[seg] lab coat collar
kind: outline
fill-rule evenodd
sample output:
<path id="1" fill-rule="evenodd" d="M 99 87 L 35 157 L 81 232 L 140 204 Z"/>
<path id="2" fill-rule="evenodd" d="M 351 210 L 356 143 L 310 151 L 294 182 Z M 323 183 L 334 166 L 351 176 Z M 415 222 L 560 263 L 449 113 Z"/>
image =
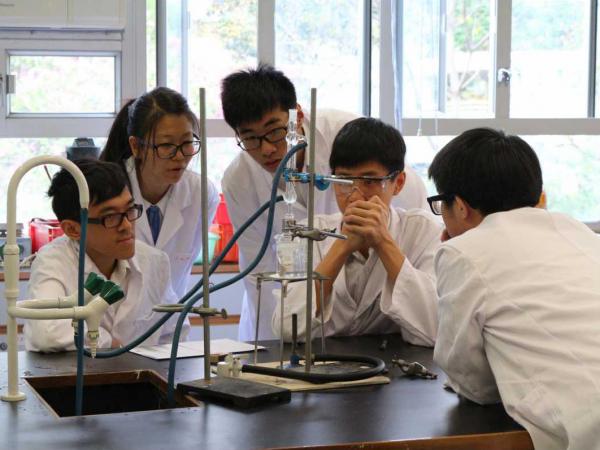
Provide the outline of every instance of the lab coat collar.
<path id="1" fill-rule="evenodd" d="M 162 249 L 175 236 L 179 229 L 184 223 L 182 211 L 191 205 L 194 198 L 189 183 L 183 182 L 187 174 L 184 172 L 183 177 L 180 181 L 171 186 L 170 198 L 167 204 L 166 209 L 163 213 L 164 218 L 158 238 L 155 247 Z M 141 202 L 143 198 L 137 177 L 134 157 L 131 157 L 124 163 L 131 183 L 132 194 L 136 202 Z M 149 243 L 153 242 L 150 226 L 146 214 L 144 213 L 136 223 L 136 233 L 139 233 L 142 241 Z"/>

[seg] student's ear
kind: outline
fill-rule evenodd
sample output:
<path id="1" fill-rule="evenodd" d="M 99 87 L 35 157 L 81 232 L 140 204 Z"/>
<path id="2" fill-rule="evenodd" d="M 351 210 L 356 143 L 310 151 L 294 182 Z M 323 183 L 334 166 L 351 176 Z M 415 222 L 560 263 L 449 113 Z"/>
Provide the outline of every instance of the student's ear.
<path id="1" fill-rule="evenodd" d="M 75 240 L 80 240 L 81 230 L 80 224 L 77 221 L 66 219 L 60 222 L 60 226 L 66 236 Z"/>
<path id="2" fill-rule="evenodd" d="M 457 214 L 463 222 L 469 224 L 469 228 L 472 228 L 480 224 L 485 216 L 477 209 L 470 206 L 468 202 L 457 195 L 455 198 L 456 207 L 455 205 L 455 214 Z"/>
<path id="3" fill-rule="evenodd" d="M 455 196 L 454 200 L 455 204 L 454 212 L 458 215 L 458 217 L 466 221 L 472 213 L 473 210 L 468 203 L 459 196 Z"/>
<path id="4" fill-rule="evenodd" d="M 129 136 L 128 140 L 131 151 L 135 159 L 139 159 L 141 158 L 142 150 L 141 145 L 140 147 L 139 139 L 133 136 Z"/>
<path id="5" fill-rule="evenodd" d="M 297 115 L 297 132 L 301 132 L 301 131 L 303 124 L 304 117 L 304 113 L 300 104 L 298 104 L 296 105 Z"/>
<path id="6" fill-rule="evenodd" d="M 394 195 L 396 195 L 400 193 L 404 186 L 406 181 L 406 173 L 407 172 L 403 171 L 398 174 L 394 180 Z"/>

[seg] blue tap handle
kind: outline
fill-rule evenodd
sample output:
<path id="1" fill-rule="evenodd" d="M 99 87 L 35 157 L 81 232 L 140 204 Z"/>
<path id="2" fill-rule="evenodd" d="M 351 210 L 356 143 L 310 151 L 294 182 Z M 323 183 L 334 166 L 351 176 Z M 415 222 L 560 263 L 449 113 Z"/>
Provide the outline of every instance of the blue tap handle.
<path id="1" fill-rule="evenodd" d="M 284 169 L 284 173 L 283 175 L 286 182 L 293 181 L 291 182 L 310 183 L 310 174 L 303 172 L 296 172 L 291 169 Z M 326 175 L 319 174 L 315 174 L 315 187 L 322 191 L 326 190 L 329 186 L 330 182 L 325 180 Z"/>

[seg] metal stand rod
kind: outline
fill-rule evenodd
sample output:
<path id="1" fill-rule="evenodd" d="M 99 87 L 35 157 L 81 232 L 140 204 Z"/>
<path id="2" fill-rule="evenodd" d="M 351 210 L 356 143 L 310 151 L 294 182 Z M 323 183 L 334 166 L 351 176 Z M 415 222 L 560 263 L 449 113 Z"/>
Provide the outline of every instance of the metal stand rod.
<path id="1" fill-rule="evenodd" d="M 280 308 L 281 312 L 280 317 L 280 368 L 283 369 L 283 362 L 284 340 L 283 334 L 284 312 L 284 301 L 287 294 L 287 281 L 281 281 L 280 302 Z"/>
<path id="2" fill-rule="evenodd" d="M 256 320 L 255 332 L 254 347 L 254 364 L 257 364 L 258 345 L 259 327 L 259 323 L 261 303 L 261 287 L 262 281 L 259 277 L 257 280 L 258 299 L 257 303 Z"/>
<path id="3" fill-rule="evenodd" d="M 325 342 L 324 319 L 324 287 L 323 285 L 325 280 L 321 280 L 319 284 L 320 284 L 320 296 L 321 306 L 320 310 L 321 326 L 321 336 L 322 350 L 321 350 L 323 354 L 326 354 Z"/>
<path id="4" fill-rule="evenodd" d="M 308 170 L 310 178 L 308 197 L 308 229 L 314 229 L 314 192 L 315 182 L 314 178 L 315 164 L 315 146 L 316 102 L 316 88 L 311 88 L 311 118 L 309 130 L 309 147 Z M 307 251 L 307 283 L 306 316 L 306 327 L 305 372 L 310 373 L 312 362 L 312 314 L 313 258 L 313 241 L 309 239 Z"/>
<path id="5" fill-rule="evenodd" d="M 200 120 L 201 156 L 200 161 L 201 179 L 202 243 L 203 267 L 203 304 L 204 308 L 209 308 L 209 279 L 208 238 L 208 182 L 207 174 L 208 170 L 207 157 L 206 109 L 205 88 L 200 88 Z M 211 378 L 210 363 L 210 319 L 207 315 L 203 317 L 204 351 L 204 378 L 207 382 Z"/>

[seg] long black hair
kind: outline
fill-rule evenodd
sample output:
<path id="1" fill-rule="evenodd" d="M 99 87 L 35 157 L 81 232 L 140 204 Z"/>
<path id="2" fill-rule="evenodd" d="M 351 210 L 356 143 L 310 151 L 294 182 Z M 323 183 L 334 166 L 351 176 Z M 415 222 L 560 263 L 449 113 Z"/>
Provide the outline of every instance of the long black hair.
<path id="1" fill-rule="evenodd" d="M 100 156 L 100 160 L 118 163 L 124 168 L 124 161 L 133 155 L 128 141 L 130 136 L 136 137 L 142 142 L 153 142 L 157 124 L 165 115 L 182 115 L 188 118 L 196 134 L 198 134 L 199 125 L 196 117 L 191 110 L 186 99 L 179 93 L 169 88 L 163 87 L 158 87 L 134 99 L 128 101 L 119 112 L 112 126 L 105 146 Z M 137 161 L 143 163 L 147 155 Z"/>

